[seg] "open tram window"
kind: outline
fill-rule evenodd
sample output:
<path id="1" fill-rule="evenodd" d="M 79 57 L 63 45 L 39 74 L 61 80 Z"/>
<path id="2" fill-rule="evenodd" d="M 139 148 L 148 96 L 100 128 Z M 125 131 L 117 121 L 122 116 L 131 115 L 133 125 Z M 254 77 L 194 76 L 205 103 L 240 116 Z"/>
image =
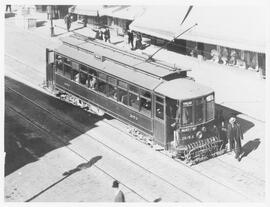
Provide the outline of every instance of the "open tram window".
<path id="1" fill-rule="evenodd" d="M 114 78 L 108 76 L 108 89 L 107 94 L 109 98 L 114 98 L 112 99 L 117 100 L 117 80 Z"/>
<path id="2" fill-rule="evenodd" d="M 183 125 L 188 125 L 192 123 L 192 101 L 185 101 L 187 102 L 183 102 L 183 106 L 182 121 Z"/>
<path id="3" fill-rule="evenodd" d="M 128 84 L 122 81 L 118 81 L 118 101 L 119 101 L 124 104 L 127 105 L 128 105 L 128 94 L 127 87 L 128 89 Z"/>
<path id="4" fill-rule="evenodd" d="M 155 110 L 156 117 L 162 120 L 164 120 L 164 99 L 161 97 L 157 96 L 155 97 L 156 99 L 156 105 L 155 109 L 156 111 Z"/>
<path id="5" fill-rule="evenodd" d="M 200 98 L 200 99 L 195 100 L 195 123 L 197 124 L 202 122 L 203 120 L 204 115 L 203 111 L 204 111 L 203 99 Z"/>
<path id="6" fill-rule="evenodd" d="M 68 78 L 68 79 L 72 79 L 71 78 L 72 69 L 71 66 L 64 64 L 64 76 Z"/>
<path id="7" fill-rule="evenodd" d="M 151 93 L 148 91 L 141 89 L 140 94 L 140 111 L 145 114 L 151 116 L 151 107 L 152 103 L 151 98 Z"/>
<path id="8" fill-rule="evenodd" d="M 214 95 L 212 94 L 206 97 L 206 119 L 207 121 L 213 119 L 214 117 Z"/>
<path id="9" fill-rule="evenodd" d="M 71 65 L 71 60 L 69 58 L 65 58 L 64 56 L 63 61 L 63 62 L 69 65 Z"/>
<path id="10" fill-rule="evenodd" d="M 106 94 L 106 84 L 107 86 L 106 81 L 106 75 L 103 73 L 98 73 L 97 89 L 98 91 L 104 94 Z"/>
<path id="11" fill-rule="evenodd" d="M 139 110 L 139 104 L 140 106 L 139 102 L 140 103 L 139 99 L 139 95 L 134 93 L 129 92 L 129 105 L 133 108 L 137 110 Z"/>
<path id="12" fill-rule="evenodd" d="M 72 80 L 73 80 L 78 83 L 79 83 L 79 75 L 80 77 L 79 70 L 79 64 L 74 62 L 71 63 L 72 67 Z"/>
<path id="13" fill-rule="evenodd" d="M 56 72 L 61 75 L 65 74 L 63 72 L 63 57 L 62 56 L 57 54 L 55 58 L 56 68 Z"/>

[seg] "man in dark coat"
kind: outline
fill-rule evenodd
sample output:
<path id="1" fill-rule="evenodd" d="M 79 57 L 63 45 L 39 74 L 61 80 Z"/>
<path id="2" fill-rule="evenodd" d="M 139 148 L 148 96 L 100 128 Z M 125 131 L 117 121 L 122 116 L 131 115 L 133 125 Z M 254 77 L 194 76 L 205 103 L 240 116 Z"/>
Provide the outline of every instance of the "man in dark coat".
<path id="1" fill-rule="evenodd" d="M 71 19 L 71 14 L 67 14 L 64 18 L 65 24 L 66 22 L 67 30 L 69 32 L 71 25 L 72 17 Z"/>
<path id="2" fill-rule="evenodd" d="M 235 158 L 239 160 L 237 161 L 240 161 L 241 147 L 241 139 L 243 139 L 243 134 L 239 123 L 237 122 L 235 117 L 231 117 L 229 120 L 228 128 L 227 131 L 227 135 L 229 143 L 229 147 L 230 151 L 234 149 L 235 153 Z"/>
<path id="3" fill-rule="evenodd" d="M 114 202 L 125 202 L 125 198 L 124 194 L 119 188 L 119 182 L 116 180 L 114 180 L 112 186 L 115 190 L 115 197 Z"/>
<path id="4" fill-rule="evenodd" d="M 134 43 L 133 45 L 134 37 L 133 32 L 129 30 L 128 31 L 128 44 L 131 44 L 132 48 L 130 49 L 134 49 Z"/>

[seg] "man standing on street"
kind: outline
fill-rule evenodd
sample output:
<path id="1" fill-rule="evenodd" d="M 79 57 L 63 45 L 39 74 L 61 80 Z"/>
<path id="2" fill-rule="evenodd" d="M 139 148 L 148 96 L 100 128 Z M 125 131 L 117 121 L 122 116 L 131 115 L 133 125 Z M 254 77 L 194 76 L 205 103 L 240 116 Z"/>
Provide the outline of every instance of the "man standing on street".
<path id="1" fill-rule="evenodd" d="M 72 15 L 68 14 L 64 17 L 65 24 L 66 22 L 67 30 L 69 32 L 71 24 L 71 16 Z"/>
<path id="2" fill-rule="evenodd" d="M 239 123 L 237 122 L 235 117 L 234 116 L 230 118 L 229 121 L 227 132 L 227 136 L 229 141 L 229 149 L 231 152 L 233 148 L 235 152 L 235 158 L 239 160 L 237 161 L 240 161 L 241 147 L 241 139 L 243 139 L 243 134 Z"/>
<path id="3" fill-rule="evenodd" d="M 132 48 L 131 48 L 133 51 L 134 47 L 134 43 L 133 45 L 134 37 L 133 32 L 129 30 L 128 31 L 128 44 L 131 44 Z"/>
<path id="4" fill-rule="evenodd" d="M 112 185 L 112 189 L 113 187 L 115 190 L 115 197 L 114 202 L 125 202 L 125 198 L 124 194 L 119 188 L 119 182 L 116 180 L 114 180 Z"/>

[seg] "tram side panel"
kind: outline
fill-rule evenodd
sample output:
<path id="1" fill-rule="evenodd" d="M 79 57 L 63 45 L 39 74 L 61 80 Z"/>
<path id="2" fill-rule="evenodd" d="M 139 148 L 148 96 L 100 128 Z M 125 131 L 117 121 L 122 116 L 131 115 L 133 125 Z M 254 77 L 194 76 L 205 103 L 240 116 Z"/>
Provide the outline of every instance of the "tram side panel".
<path id="1" fill-rule="evenodd" d="M 56 79 L 55 81 L 56 87 L 68 92 L 81 99 L 85 101 L 102 109 L 109 114 L 139 128 L 147 133 L 152 135 L 153 133 L 152 121 L 151 117 L 148 117 L 142 114 L 130 109 L 122 104 L 103 95 L 78 84 L 68 79 L 57 74 L 56 75 Z"/>

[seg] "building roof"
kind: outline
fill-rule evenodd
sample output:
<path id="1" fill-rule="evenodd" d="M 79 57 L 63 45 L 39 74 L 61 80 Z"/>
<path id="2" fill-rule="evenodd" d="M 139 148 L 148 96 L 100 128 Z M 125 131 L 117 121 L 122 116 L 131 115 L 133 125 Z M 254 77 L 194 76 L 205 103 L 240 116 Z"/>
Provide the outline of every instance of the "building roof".
<path id="1" fill-rule="evenodd" d="M 106 59 L 103 63 L 102 61 L 95 58 L 92 54 L 88 54 L 79 50 L 66 45 L 63 45 L 56 49 L 56 52 L 75 60 L 100 70 L 118 77 L 122 79 L 140 86 L 145 88 L 146 89 L 152 90 L 159 85 L 162 81 L 162 80 L 131 69 L 110 61 Z"/>
<path id="2" fill-rule="evenodd" d="M 70 8 L 69 7 L 69 12 L 72 13 L 81 15 L 94 16 L 98 16 L 100 11 L 103 7 L 100 5 L 78 5 L 74 6 Z"/>
<path id="3" fill-rule="evenodd" d="M 212 89 L 201 84 L 195 82 L 195 81 L 188 79 L 175 79 L 173 80 L 164 82 L 158 86 L 155 90 L 156 92 L 164 95 L 173 99 L 180 100 L 191 99 L 189 98 L 195 97 L 204 96 L 213 92 L 213 89 Z"/>
<path id="4" fill-rule="evenodd" d="M 193 6 L 193 7 L 182 26 L 181 23 L 188 10 L 188 6 L 174 6 L 174 9 L 170 6 L 156 6 L 146 11 L 143 15 L 132 22 L 130 26 L 131 29 L 140 32 L 164 39 L 171 40 L 196 23 L 199 24 L 191 30 L 178 38 L 182 39 L 234 48 L 238 49 L 261 52 L 265 52 L 266 44 L 266 34 L 267 24 L 266 9 L 261 6 L 248 5 L 232 6 Z"/>

